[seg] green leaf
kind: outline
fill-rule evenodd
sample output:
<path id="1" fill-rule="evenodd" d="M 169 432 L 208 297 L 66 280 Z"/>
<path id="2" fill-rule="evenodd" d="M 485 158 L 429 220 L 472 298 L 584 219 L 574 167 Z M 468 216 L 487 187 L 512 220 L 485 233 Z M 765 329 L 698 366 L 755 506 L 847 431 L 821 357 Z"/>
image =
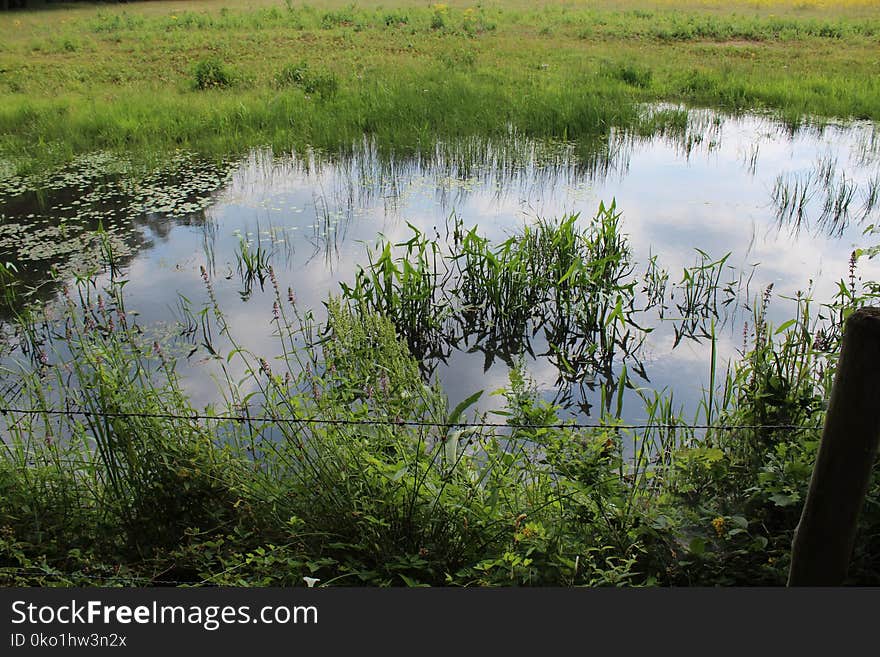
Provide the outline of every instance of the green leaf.
<path id="1" fill-rule="evenodd" d="M 752 544 L 756 549 L 763 549 L 767 547 L 768 541 L 767 537 L 761 536 L 757 536 L 754 540 Z"/>
<path id="2" fill-rule="evenodd" d="M 404 466 L 396 471 L 390 478 L 391 481 L 396 482 L 400 480 L 408 471 L 408 466 Z"/>
<path id="3" fill-rule="evenodd" d="M 795 505 L 800 499 L 799 494 L 795 493 L 790 494 L 776 493 L 770 496 L 770 500 L 780 507 L 785 507 Z"/>
<path id="4" fill-rule="evenodd" d="M 797 323 L 797 319 L 790 319 L 779 326 L 779 328 L 775 331 L 775 335 L 778 335 L 793 325 Z"/>
<path id="5" fill-rule="evenodd" d="M 748 520 L 742 516 L 735 515 L 729 517 L 731 524 L 735 527 L 744 530 L 748 529 Z"/>
<path id="6" fill-rule="evenodd" d="M 458 404 L 449 415 L 447 419 L 447 424 L 456 424 L 464 411 L 478 400 L 482 395 L 484 391 L 480 390 L 467 398 Z"/>
<path id="7" fill-rule="evenodd" d="M 444 454 L 447 464 L 451 466 L 455 464 L 458 453 L 458 444 L 462 431 L 455 431 L 449 434 L 444 443 Z"/>
<path id="8" fill-rule="evenodd" d="M 567 280 L 574 272 L 580 268 L 580 261 L 575 261 L 569 268 L 565 274 L 560 278 L 557 284 L 560 284 Z"/>
<path id="9" fill-rule="evenodd" d="M 427 584 L 420 583 L 405 575 L 399 572 L 399 575 L 406 585 L 406 586 L 411 588 L 416 587 L 427 587 Z"/>
<path id="10" fill-rule="evenodd" d="M 700 555 L 705 552 L 706 544 L 705 539 L 700 537 L 696 537 L 690 541 L 688 550 L 692 553 L 696 555 Z"/>

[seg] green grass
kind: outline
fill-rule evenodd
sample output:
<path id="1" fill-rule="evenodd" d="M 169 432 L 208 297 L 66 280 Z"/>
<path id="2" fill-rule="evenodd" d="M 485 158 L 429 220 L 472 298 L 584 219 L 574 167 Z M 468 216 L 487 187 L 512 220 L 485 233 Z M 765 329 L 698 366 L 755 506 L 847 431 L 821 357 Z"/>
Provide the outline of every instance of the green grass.
<path id="1" fill-rule="evenodd" d="M 223 8 L 222 3 L 155 3 L 0 13 L 2 67 L 0 77 L 0 153 L 26 163 L 66 159 L 74 154 L 102 149 L 160 152 L 178 147 L 220 156 L 265 143 L 282 150 L 307 144 L 330 149 L 345 148 L 368 132 L 388 149 L 428 149 L 438 139 L 506 134 L 510 124 L 525 135 L 575 140 L 640 121 L 636 104 L 645 101 L 683 101 L 734 110 L 771 108 L 792 122 L 806 116 L 872 118 L 880 117 L 880 84 L 876 75 L 880 38 L 880 9 L 867 4 L 843 3 L 831 9 L 803 5 L 734 3 L 727 8 L 663 3 L 652 8 L 633 3 L 604 3 L 589 8 L 554 2 L 538 9 L 494 4 L 429 7 L 406 2 L 384 7 L 269 3 L 247 10 Z"/>

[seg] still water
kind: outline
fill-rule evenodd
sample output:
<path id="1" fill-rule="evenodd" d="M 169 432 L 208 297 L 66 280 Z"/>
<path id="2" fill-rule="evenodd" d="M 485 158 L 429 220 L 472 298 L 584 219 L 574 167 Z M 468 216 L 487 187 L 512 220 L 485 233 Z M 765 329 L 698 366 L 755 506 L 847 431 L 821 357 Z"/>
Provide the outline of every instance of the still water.
<path id="1" fill-rule="evenodd" d="M 693 110 L 687 129 L 671 134 L 635 138 L 615 131 L 588 152 L 569 144 L 536 144 L 514 136 L 501 145 L 476 141 L 440 145 L 432 155 L 394 158 L 380 155 L 368 140 L 343 156 L 312 152 L 283 154 L 260 150 L 218 166 L 181 154 L 151 176 L 133 176 L 125 162 L 99 153 L 60 171 L 25 180 L 8 175 L 0 180 L 0 261 L 13 263 L 36 297 L 52 304 L 61 283 L 98 265 L 96 226 L 107 228 L 123 271 L 128 311 L 139 313 L 139 323 L 175 333 L 183 297 L 195 311 L 208 302 L 200 268 L 206 267 L 230 328 L 242 345 L 270 360 L 279 350 L 271 325 L 273 298 L 269 283 L 242 280 L 237 257 L 243 247 L 265 251 L 282 289 L 293 288 L 299 305 L 322 317 L 323 301 L 353 279 L 380 238 L 397 244 L 411 238 L 414 229 L 445 242 L 455 220 L 498 242 L 536 221 L 578 212 L 580 222 L 590 222 L 600 203 L 616 203 L 631 253 L 634 278 L 643 276 L 651 260 L 668 275 L 666 312 L 641 318 L 653 328 L 628 366 L 633 385 L 671 390 L 687 414 L 693 412 L 709 381 L 709 340 L 698 337 L 713 325 L 720 370 L 742 350 L 744 323 L 753 322 L 752 310 L 772 283 L 769 320 L 777 325 L 791 317 L 797 292 L 811 295 L 818 302 L 830 301 L 840 280 L 849 280 L 852 250 L 875 244 L 867 230 L 880 213 L 880 131 L 867 123 L 791 129 L 762 116 L 725 117 Z M 442 382 L 453 405 L 477 390 L 495 391 L 508 383 L 510 358 L 469 344 L 424 367 Z M 598 387 L 609 377 L 587 371 L 575 381 L 564 380 L 537 337 L 525 365 L 543 397 L 567 406 L 565 413 L 584 419 L 597 414 Z M 721 260 L 717 311 L 702 317 L 695 335 L 680 337 L 683 315 L 677 308 L 685 269 Z M 219 400 L 212 364 L 198 351 L 179 364 L 185 387 L 197 407 Z M 864 280 L 880 280 L 878 262 L 862 257 L 855 273 Z M 624 418 L 638 420 L 642 409 L 632 390 L 626 396 Z M 501 405 L 501 398 L 483 395 L 483 410 Z M 618 354 L 615 370 L 631 356 Z"/>

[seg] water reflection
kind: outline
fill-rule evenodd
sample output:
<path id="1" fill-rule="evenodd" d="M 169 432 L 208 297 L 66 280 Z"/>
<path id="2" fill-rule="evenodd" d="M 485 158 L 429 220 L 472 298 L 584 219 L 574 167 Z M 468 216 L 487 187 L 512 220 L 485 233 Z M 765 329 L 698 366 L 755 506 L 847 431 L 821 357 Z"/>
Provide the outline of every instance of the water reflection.
<path id="1" fill-rule="evenodd" d="M 54 284 L 95 265 L 93 239 L 99 223 L 112 235 L 126 275 L 129 306 L 140 313 L 141 321 L 176 326 L 181 295 L 195 308 L 206 300 L 199 269 L 205 265 L 231 328 L 248 349 L 269 357 L 278 350 L 269 327 L 273 307 L 264 268 L 271 263 L 283 288 L 292 286 L 302 307 L 314 309 L 318 319 L 326 297 L 354 284 L 377 243 L 404 244 L 417 231 L 451 250 L 457 225 L 474 230 L 490 244 L 500 244 L 542 219 L 578 213 L 581 227 L 594 217 L 600 202 L 616 202 L 627 247 L 632 296 L 622 300 L 633 326 L 608 338 L 599 316 L 586 313 L 595 303 L 551 312 L 525 293 L 502 314 L 465 297 L 454 319 L 446 318 L 434 336 L 426 325 L 399 325 L 425 344 L 410 343 L 423 360 L 425 373 L 442 379 L 454 403 L 479 388 L 491 390 L 506 384 L 508 370 L 524 352 L 530 373 L 548 399 L 569 405 L 573 415 L 594 414 L 602 386 L 614 388 L 625 363 L 632 384 L 674 389 L 680 403 L 693 408 L 708 377 L 708 343 L 713 341 L 720 361 L 735 357 L 756 299 L 772 284 L 771 322 L 787 320 L 798 290 L 829 300 L 839 279 L 847 276 L 850 252 L 866 243 L 861 230 L 878 217 L 880 142 L 873 124 L 792 128 L 761 117 L 726 118 L 693 110 L 686 121 L 662 134 L 636 135 L 613 131 L 591 144 L 535 143 L 512 135 L 502 144 L 476 139 L 438 145 L 431 157 L 386 158 L 366 139 L 350 158 L 311 152 L 283 156 L 259 149 L 239 161 L 214 164 L 183 158 L 149 177 L 137 176 L 113 160 L 93 158 L 31 185 L 40 192 L 0 191 L 0 260 L 16 264 L 27 287 L 39 287 L 39 299 L 53 298 Z M 198 406 L 216 400 L 216 390 L 196 352 L 180 370 Z M 875 262 L 862 260 L 858 272 L 866 279 L 880 280 Z M 638 414 L 633 390 L 624 395 Z M 244 257 L 256 257 L 257 268 L 242 263 Z M 485 288 L 485 281 L 473 281 L 474 292 Z"/>

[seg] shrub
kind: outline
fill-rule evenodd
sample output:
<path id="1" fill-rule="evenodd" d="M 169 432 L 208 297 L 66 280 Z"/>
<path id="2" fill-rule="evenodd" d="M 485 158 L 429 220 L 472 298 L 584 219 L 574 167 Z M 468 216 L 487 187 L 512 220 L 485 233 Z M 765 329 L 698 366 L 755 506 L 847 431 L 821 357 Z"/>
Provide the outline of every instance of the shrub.
<path id="1" fill-rule="evenodd" d="M 222 62 L 215 58 L 210 58 L 199 61 L 194 68 L 194 85 L 196 89 L 201 90 L 216 88 L 224 88 L 230 86 L 232 82 L 232 75 Z"/>

